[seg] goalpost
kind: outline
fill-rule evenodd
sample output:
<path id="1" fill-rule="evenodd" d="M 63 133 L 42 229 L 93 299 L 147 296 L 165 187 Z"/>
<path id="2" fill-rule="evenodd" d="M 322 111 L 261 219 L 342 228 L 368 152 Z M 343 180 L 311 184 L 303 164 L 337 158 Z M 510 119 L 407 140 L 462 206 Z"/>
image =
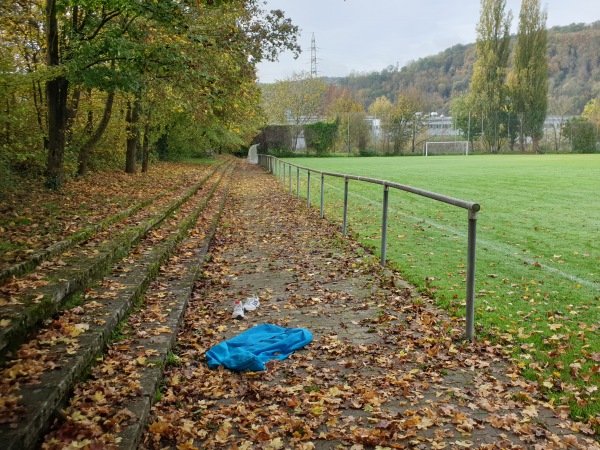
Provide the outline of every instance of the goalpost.
<path id="1" fill-rule="evenodd" d="M 424 148 L 424 156 L 443 155 L 454 155 L 459 154 L 464 155 L 468 155 L 469 147 L 468 141 L 426 141 Z"/>

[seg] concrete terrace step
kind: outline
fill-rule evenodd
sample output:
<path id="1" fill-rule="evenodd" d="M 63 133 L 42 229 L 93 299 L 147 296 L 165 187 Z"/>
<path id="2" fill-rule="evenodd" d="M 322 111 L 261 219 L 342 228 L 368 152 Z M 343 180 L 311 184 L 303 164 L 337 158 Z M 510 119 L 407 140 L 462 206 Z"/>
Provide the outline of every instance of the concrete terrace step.
<path id="1" fill-rule="evenodd" d="M 139 382 L 139 389 L 134 396 L 128 396 L 125 401 L 119 403 L 120 410 L 128 412 L 122 425 L 122 429 L 116 434 L 119 449 L 135 450 L 145 430 L 145 426 L 168 360 L 168 356 L 173 348 L 193 286 L 205 257 L 226 199 L 226 188 L 221 196 L 215 200 L 207 212 L 208 217 L 198 221 L 197 227 L 181 245 L 181 255 L 171 260 L 161 272 L 146 295 L 146 307 L 142 314 L 132 315 L 128 323 L 130 338 L 112 345 L 111 349 L 117 357 L 107 357 L 103 363 L 97 367 L 97 373 L 102 374 L 109 367 L 115 367 L 114 361 L 127 361 L 134 362 Z M 105 382 L 99 378 L 82 385 L 81 392 L 95 392 L 95 382 Z M 141 351 L 147 356 L 147 361 L 141 364 L 136 362 Z M 121 377 L 130 376 L 127 369 L 119 371 Z M 87 399 L 81 399 L 78 403 L 84 403 Z M 159 319 L 155 318 L 158 311 Z"/>
<path id="2" fill-rule="evenodd" d="M 121 229 L 116 229 L 108 236 L 99 234 L 82 245 L 63 255 L 58 261 L 58 265 L 49 265 L 38 272 L 32 280 L 15 280 L 3 288 L 10 294 L 10 302 L 0 307 L 0 319 L 11 322 L 0 330 L 0 358 L 8 351 L 23 342 L 24 337 L 38 325 L 57 311 L 70 296 L 83 289 L 93 280 L 103 275 L 115 261 L 126 255 L 135 244 L 152 230 L 157 229 L 163 221 L 171 215 L 201 189 L 204 184 L 224 167 L 216 167 L 198 183 L 146 219 L 137 223 L 122 226 Z M 11 293 L 11 284 L 15 287 L 15 293 Z"/>
<path id="3" fill-rule="evenodd" d="M 175 193 L 182 188 L 183 182 L 154 196 L 137 203 L 128 208 L 110 216 L 95 224 L 86 227 L 76 232 L 67 238 L 54 243 L 43 249 L 41 249 L 34 253 L 27 259 L 0 270 L 0 284 L 7 282 L 12 277 L 19 277 L 31 272 L 39 265 L 65 252 L 95 235 L 95 234 L 149 206 L 171 193 Z M 216 166 L 210 173 L 216 171 Z"/>
<path id="4" fill-rule="evenodd" d="M 161 231 L 168 238 L 154 241 L 151 237 L 141 244 L 134 254 L 115 265 L 113 274 L 88 289 L 87 303 L 63 312 L 33 335 L 31 340 L 6 360 L 1 370 L 0 394 L 3 398 L 4 405 L 0 405 L 0 449 L 23 449 L 34 448 L 57 412 L 65 403 L 75 383 L 82 378 L 100 355 L 121 321 L 136 304 L 143 311 L 142 294 L 154 279 L 167 269 L 160 267 L 182 240 L 194 240 L 193 246 L 181 244 L 176 253 L 185 249 L 185 258 L 174 258 L 180 265 L 180 260 L 189 260 L 184 271 L 186 275 L 180 279 L 164 280 L 158 284 L 173 283 L 173 293 L 178 293 L 169 314 L 171 320 L 150 338 L 161 344 L 172 342 L 172 337 L 166 340 L 160 335 L 162 331 L 175 329 L 184 308 L 199 265 L 212 232 L 199 235 L 189 231 L 198 227 L 198 219 L 200 215 L 211 225 L 210 230 L 214 230 L 214 224 L 221 208 L 214 208 L 215 203 L 222 206 L 225 196 L 223 178 L 228 182 L 232 166 L 226 165 L 217 179 L 213 179 L 188 202 Z M 17 405 L 18 414 L 9 417 L 2 409 L 7 404 Z M 155 353 L 166 357 L 168 350 Z M 206 243 L 200 245 L 202 238 Z"/>

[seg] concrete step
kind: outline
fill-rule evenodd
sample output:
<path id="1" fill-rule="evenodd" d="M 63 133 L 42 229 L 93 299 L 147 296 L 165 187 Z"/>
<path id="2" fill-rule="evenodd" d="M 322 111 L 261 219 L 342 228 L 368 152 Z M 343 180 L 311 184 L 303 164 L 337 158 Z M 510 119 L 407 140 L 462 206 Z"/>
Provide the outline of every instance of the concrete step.
<path id="1" fill-rule="evenodd" d="M 121 322 L 135 310 L 139 312 L 145 309 L 143 300 L 145 291 L 152 282 L 161 286 L 172 285 L 173 299 L 166 315 L 170 320 L 147 336 L 149 349 L 153 345 L 160 350 L 153 351 L 147 379 L 152 380 L 159 376 L 156 370 L 161 368 L 174 338 L 172 331 L 176 329 L 203 256 L 202 249 L 207 247 L 211 233 L 194 234 L 189 231 L 198 228 L 198 219 L 210 211 L 210 223 L 214 223 L 220 209 L 213 206 L 224 202 L 224 185 L 230 180 L 231 164 L 221 167 L 187 202 L 181 204 L 152 236 L 148 236 L 126 257 L 112 266 L 113 272 L 96 284 L 89 284 L 81 305 L 63 311 L 54 319 L 45 321 L 44 326 L 31 335 L 31 340 L 9 355 L 1 368 L 2 378 L 0 389 L 5 404 L 16 406 L 17 414 L 9 416 L 0 409 L 0 449 L 34 449 L 59 410 L 66 404 L 76 382 L 84 378 L 94 364 L 102 360 L 102 354 L 107 344 L 120 334 Z M 170 264 L 181 264 L 182 260 L 188 261 L 184 269 L 178 271 L 186 276 L 159 281 Z M 145 398 L 153 398 L 152 383 L 158 383 L 157 379 L 138 391 L 142 397 L 134 399 L 139 404 Z M 175 261 L 161 267 L 169 256 L 175 254 Z M 194 238 L 194 246 L 184 244 Z M 183 251 L 184 258 L 178 255 Z"/>
<path id="2" fill-rule="evenodd" d="M 18 347 L 30 332 L 62 307 L 70 297 L 83 290 L 87 285 L 107 272 L 115 261 L 124 256 L 146 235 L 159 227 L 164 220 L 173 215 L 175 211 L 191 199 L 209 179 L 222 171 L 224 167 L 216 167 L 199 182 L 178 195 L 173 199 L 167 199 L 166 204 L 145 208 L 148 212 L 136 214 L 132 220 L 121 220 L 119 227 L 113 226 L 88 238 L 85 242 L 67 251 L 29 277 L 13 280 L 1 288 L 8 295 L 10 300 L 0 308 L 0 319 L 6 325 L 0 329 L 0 360 L 9 351 Z"/>
<path id="3" fill-rule="evenodd" d="M 84 242 L 96 234 L 144 209 L 170 195 L 176 196 L 184 191 L 187 184 L 184 181 L 158 194 L 136 203 L 128 208 L 107 217 L 98 223 L 92 224 L 81 229 L 61 241 L 55 242 L 45 248 L 39 250 L 32 254 L 26 259 L 10 266 L 0 270 L 0 285 L 9 281 L 10 278 L 21 277 L 35 270 L 37 266 L 56 257 L 74 247 Z M 207 170 L 207 173 L 213 172 L 220 163 L 211 169 Z"/>

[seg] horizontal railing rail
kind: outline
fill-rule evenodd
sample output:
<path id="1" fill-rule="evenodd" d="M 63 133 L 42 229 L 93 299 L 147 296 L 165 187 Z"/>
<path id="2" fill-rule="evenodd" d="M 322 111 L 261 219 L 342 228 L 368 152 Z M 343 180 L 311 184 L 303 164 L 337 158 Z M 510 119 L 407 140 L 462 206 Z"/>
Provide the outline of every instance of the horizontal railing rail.
<path id="1" fill-rule="evenodd" d="M 386 260 L 389 189 L 391 188 L 407 192 L 468 210 L 467 260 L 466 269 L 467 274 L 466 281 L 466 337 L 470 340 L 474 339 L 475 276 L 476 268 L 476 233 L 477 215 L 481 208 L 479 204 L 402 184 L 374 178 L 316 170 L 291 163 L 270 155 L 259 154 L 259 164 L 265 169 L 283 181 L 284 186 L 289 187 L 289 191 L 293 194 L 292 181 L 292 168 L 296 168 L 296 194 L 300 200 L 300 171 L 307 171 L 307 207 L 311 207 L 310 185 L 311 181 L 311 174 L 320 174 L 320 217 L 324 219 L 325 195 L 325 176 L 344 178 L 344 198 L 342 232 L 345 237 L 347 230 L 348 199 L 349 179 L 383 186 L 381 241 L 381 265 L 385 266 Z"/>

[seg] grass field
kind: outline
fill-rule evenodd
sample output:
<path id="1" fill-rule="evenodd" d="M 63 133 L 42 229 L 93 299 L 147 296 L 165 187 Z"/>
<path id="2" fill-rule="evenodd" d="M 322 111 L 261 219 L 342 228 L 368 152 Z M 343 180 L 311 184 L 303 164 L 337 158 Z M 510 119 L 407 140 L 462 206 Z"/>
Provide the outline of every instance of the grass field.
<path id="1" fill-rule="evenodd" d="M 569 402 L 574 417 L 587 418 L 600 414 L 600 332 L 600 155 L 550 155 L 510 156 L 477 156 L 366 158 L 302 158 L 285 160 L 295 164 L 320 170 L 384 179 L 479 203 L 482 208 L 477 219 L 476 328 L 478 335 L 490 334 L 501 340 L 522 361 L 525 376 L 538 381 L 556 401 Z M 405 277 L 454 313 L 464 315 L 467 211 L 408 193 L 392 190 L 390 196 L 387 261 L 399 269 Z M 348 229 L 363 243 L 378 252 L 380 247 L 382 186 L 350 181 Z M 343 201 L 343 180 L 327 176 L 325 185 L 326 199 L 326 217 L 341 224 Z M 319 207 L 319 179 L 313 176 L 311 183 L 311 201 Z M 301 195 L 306 198 L 306 171 L 301 171 Z M 296 193 L 296 172 L 294 168 L 292 187 Z"/>

